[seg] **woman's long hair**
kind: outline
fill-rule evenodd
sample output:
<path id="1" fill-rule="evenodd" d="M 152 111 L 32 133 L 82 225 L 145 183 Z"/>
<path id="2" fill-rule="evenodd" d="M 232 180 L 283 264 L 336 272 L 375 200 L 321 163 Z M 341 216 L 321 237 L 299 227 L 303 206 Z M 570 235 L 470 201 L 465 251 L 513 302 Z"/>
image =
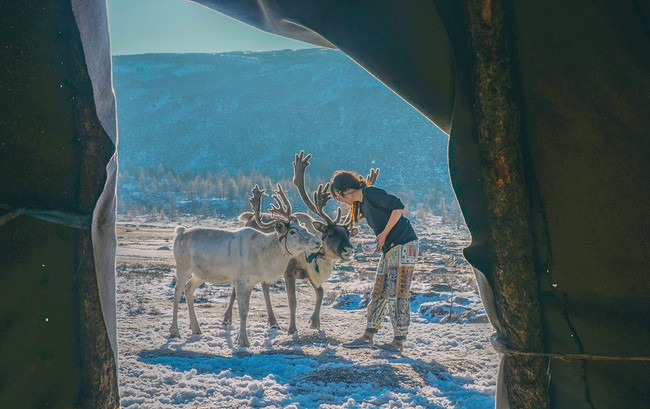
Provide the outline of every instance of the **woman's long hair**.
<path id="1" fill-rule="evenodd" d="M 344 170 L 339 170 L 334 172 L 330 181 L 330 192 L 334 198 L 337 194 L 341 194 L 350 189 L 355 189 L 353 190 L 361 189 L 368 186 L 368 181 L 362 176 L 356 172 Z M 355 201 L 353 204 L 348 206 L 350 214 L 351 214 L 353 223 L 357 223 L 362 216 L 360 213 L 360 207 L 361 203 Z"/>

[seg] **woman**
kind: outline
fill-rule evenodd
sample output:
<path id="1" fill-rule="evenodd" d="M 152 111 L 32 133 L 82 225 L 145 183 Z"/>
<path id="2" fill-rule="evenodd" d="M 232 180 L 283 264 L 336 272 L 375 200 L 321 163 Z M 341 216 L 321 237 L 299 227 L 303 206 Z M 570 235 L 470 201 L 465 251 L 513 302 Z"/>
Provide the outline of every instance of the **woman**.
<path id="1" fill-rule="evenodd" d="M 394 334 L 393 342 L 377 346 L 382 349 L 393 352 L 402 352 L 410 321 L 410 285 L 418 250 L 418 239 L 408 219 L 403 216 L 404 205 L 399 198 L 375 186 L 368 186 L 366 180 L 355 172 L 341 170 L 334 173 L 330 182 L 331 193 L 334 198 L 348 205 L 355 224 L 363 217 L 376 235 L 374 252 L 382 252 L 370 301 L 367 310 L 367 326 L 362 336 L 342 346 L 349 348 L 373 347 L 374 336 L 378 331 L 387 312 L 389 312 Z"/>

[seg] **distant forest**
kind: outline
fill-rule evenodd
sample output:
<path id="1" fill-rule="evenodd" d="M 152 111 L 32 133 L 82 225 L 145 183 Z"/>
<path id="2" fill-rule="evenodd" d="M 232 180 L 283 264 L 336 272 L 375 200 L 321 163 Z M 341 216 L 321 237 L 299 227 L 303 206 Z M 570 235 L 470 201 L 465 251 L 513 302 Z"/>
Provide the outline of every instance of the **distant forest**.
<path id="1" fill-rule="evenodd" d="M 251 210 L 248 200 L 252 187 L 257 184 L 271 195 L 277 183 L 281 184 L 290 199 L 294 211 L 307 211 L 290 178 L 275 180 L 255 170 L 246 173 L 241 170 L 235 175 L 225 173 L 215 174 L 210 173 L 198 174 L 188 171 L 179 173 L 161 164 L 154 168 L 140 168 L 135 172 L 121 170 L 119 176 L 118 213 L 126 217 L 148 216 L 150 220 L 167 221 L 174 221 L 183 216 L 193 216 L 223 218 L 234 218 L 243 211 Z M 397 191 L 389 191 L 402 199 L 406 207 L 405 214 L 419 222 L 424 222 L 431 216 L 439 216 L 443 223 L 460 224 L 462 220 L 457 202 L 445 184 L 440 186 L 430 186 L 427 191 L 415 193 L 405 188 Z M 317 186 L 317 182 L 311 180 L 308 173 L 306 181 L 307 188 L 313 191 Z M 332 199 L 326 209 L 331 215 L 335 214 L 336 204 Z M 273 198 L 264 196 L 263 210 L 268 208 Z"/>
<path id="2" fill-rule="evenodd" d="M 279 181 L 291 197 L 295 210 L 305 210 L 291 181 L 293 156 L 301 150 L 314 156 L 308 172 L 308 188 L 316 189 L 318 181 L 326 182 L 335 169 L 351 169 L 366 172 L 374 166 L 382 169 L 377 185 L 401 197 L 411 213 L 435 215 L 451 221 L 458 213 L 449 179 L 447 160 L 447 136 L 430 121 L 338 50 L 308 49 L 252 53 L 238 52 L 215 54 L 147 54 L 114 57 L 114 84 L 118 106 L 120 177 L 118 189 L 119 211 L 123 216 L 136 215 L 165 220 L 185 216 L 233 218 L 250 207 L 247 198 L 256 183 L 270 192 Z M 331 203 L 326 210 L 334 214 L 337 205 Z M 267 209 L 271 200 L 269 196 L 262 205 Z"/>

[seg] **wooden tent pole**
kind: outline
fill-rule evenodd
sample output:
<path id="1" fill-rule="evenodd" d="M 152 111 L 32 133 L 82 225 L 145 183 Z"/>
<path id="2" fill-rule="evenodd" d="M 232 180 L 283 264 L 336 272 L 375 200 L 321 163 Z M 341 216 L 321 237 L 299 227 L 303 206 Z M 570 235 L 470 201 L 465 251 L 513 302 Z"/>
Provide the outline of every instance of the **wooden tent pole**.
<path id="1" fill-rule="evenodd" d="M 465 0 L 464 5 L 472 59 L 473 102 L 478 128 L 478 141 L 482 162 L 481 167 L 491 242 L 491 271 L 487 272 L 494 292 L 498 315 L 504 331 L 503 336 L 512 350 L 543 351 L 540 308 L 539 304 L 530 211 L 530 196 L 527 184 L 525 157 L 521 121 L 522 115 L 513 41 L 507 16 L 509 4 L 503 0 Z M 550 408 L 546 371 L 548 358 L 533 356 L 505 356 L 504 369 L 508 399 L 512 408 Z"/>

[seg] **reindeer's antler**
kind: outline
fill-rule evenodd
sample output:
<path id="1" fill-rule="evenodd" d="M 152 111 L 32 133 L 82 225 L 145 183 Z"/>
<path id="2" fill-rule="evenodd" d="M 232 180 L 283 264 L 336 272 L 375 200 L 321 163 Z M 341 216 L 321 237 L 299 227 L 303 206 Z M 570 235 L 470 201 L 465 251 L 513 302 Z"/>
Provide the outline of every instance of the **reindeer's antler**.
<path id="1" fill-rule="evenodd" d="M 291 221 L 293 217 L 292 214 L 292 207 L 281 185 L 277 183 L 277 189 L 275 194 L 274 192 L 273 197 L 278 205 L 271 204 L 270 214 L 275 218 L 280 218 L 286 221 Z"/>
<path id="2" fill-rule="evenodd" d="M 313 202 L 310 198 L 305 187 L 305 173 L 312 155 L 307 153 L 306 157 L 303 150 L 300 153 L 295 155 L 295 159 L 293 163 L 294 172 L 293 183 L 297 188 L 302 200 L 309 209 L 314 213 L 319 216 L 329 225 L 337 224 L 341 216 L 341 212 L 339 208 L 335 220 L 331 219 L 324 210 L 324 208 L 331 196 L 329 187 L 329 183 L 325 184 L 319 184 L 317 190 L 313 192 Z"/>
<path id="3" fill-rule="evenodd" d="M 341 209 L 337 207 L 337 215 L 333 221 L 329 216 L 324 210 L 324 208 L 329 200 L 331 199 L 330 186 L 329 182 L 324 185 L 320 183 L 317 189 L 313 194 L 314 200 L 316 204 L 317 211 L 316 213 L 329 225 L 333 225 L 337 224 L 340 220 L 341 216 Z"/>
<path id="4" fill-rule="evenodd" d="M 255 219 L 258 225 L 262 228 L 269 228 L 274 226 L 275 222 L 269 223 L 264 222 L 261 216 L 261 199 L 263 195 L 266 195 L 266 191 L 263 189 L 261 190 L 258 185 L 255 185 L 252 191 L 253 196 L 248 199 L 253 209 Z"/>
<path id="5" fill-rule="evenodd" d="M 380 169 L 378 168 L 371 168 L 369 173 L 366 177 L 366 182 L 368 186 L 373 185 L 374 185 L 380 173 Z"/>
<path id="6" fill-rule="evenodd" d="M 300 196 L 302 200 L 309 209 L 314 213 L 318 214 L 318 210 L 307 194 L 305 184 L 305 177 L 306 169 L 309 165 L 309 161 L 313 155 L 310 154 L 304 155 L 304 151 L 300 151 L 300 153 L 296 154 L 293 164 L 294 173 L 293 180 L 294 185 L 297 187 Z"/>
<path id="7" fill-rule="evenodd" d="M 346 213 L 346 214 L 343 218 L 343 222 L 342 220 L 341 225 L 345 226 L 348 231 L 351 231 L 354 225 L 353 219 L 352 218 L 352 214 L 351 210 Z"/>

